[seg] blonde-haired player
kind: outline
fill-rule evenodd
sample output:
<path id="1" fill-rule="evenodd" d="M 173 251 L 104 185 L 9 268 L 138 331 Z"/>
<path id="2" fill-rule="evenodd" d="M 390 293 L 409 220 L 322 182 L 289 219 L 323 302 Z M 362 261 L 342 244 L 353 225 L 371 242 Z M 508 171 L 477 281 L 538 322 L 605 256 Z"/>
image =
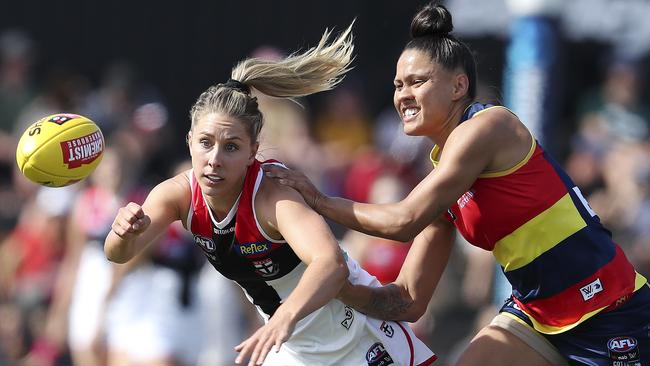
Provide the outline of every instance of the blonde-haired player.
<path id="1" fill-rule="evenodd" d="M 318 365 L 322 364 L 353 365 L 367 364 L 428 365 L 436 356 L 419 341 L 405 323 L 377 321 L 349 308 L 335 298 L 345 281 L 376 286 L 377 281 L 344 255 L 322 217 L 308 207 L 298 193 L 263 177 L 261 166 L 278 163 L 256 161 L 259 133 L 262 126 L 262 116 L 252 89 L 271 96 L 288 98 L 308 95 L 333 88 L 349 68 L 352 57 L 351 27 L 337 37 L 330 41 L 330 32 L 326 32 L 316 47 L 278 61 L 248 59 L 235 66 L 228 82 L 211 87 L 201 95 L 191 110 L 192 126 L 187 136 L 193 168 L 163 182 L 154 188 L 142 206 L 131 203 L 119 210 L 105 244 L 105 253 L 110 260 L 121 263 L 131 259 L 159 236 L 173 222 L 179 220 L 193 233 L 196 242 L 216 269 L 239 284 L 265 320 L 265 325 L 238 346 L 238 363 L 250 358 L 250 364 L 285 365 Z"/>

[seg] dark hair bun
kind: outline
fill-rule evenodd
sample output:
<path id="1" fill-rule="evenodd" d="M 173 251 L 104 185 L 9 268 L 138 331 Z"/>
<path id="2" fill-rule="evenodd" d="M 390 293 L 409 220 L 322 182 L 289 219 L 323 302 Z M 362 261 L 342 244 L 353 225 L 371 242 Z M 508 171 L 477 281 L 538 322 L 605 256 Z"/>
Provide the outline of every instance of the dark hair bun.
<path id="1" fill-rule="evenodd" d="M 450 12 L 442 5 L 432 2 L 431 2 L 419 11 L 414 17 L 411 24 L 411 37 L 416 38 L 426 36 L 446 36 L 453 30 L 452 17 Z"/>

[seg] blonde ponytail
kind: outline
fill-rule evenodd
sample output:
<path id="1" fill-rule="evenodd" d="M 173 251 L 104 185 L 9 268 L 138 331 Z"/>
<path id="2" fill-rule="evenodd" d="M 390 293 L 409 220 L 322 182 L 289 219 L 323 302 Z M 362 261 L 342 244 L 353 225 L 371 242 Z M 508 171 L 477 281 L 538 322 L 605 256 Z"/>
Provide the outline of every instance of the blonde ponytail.
<path id="1" fill-rule="evenodd" d="M 331 30 L 326 30 L 317 45 L 303 53 L 295 53 L 282 60 L 274 61 L 251 58 L 240 62 L 232 71 L 231 78 L 256 89 L 265 94 L 276 97 L 300 97 L 332 89 L 343 79 L 345 73 L 350 70 L 350 65 L 353 59 L 353 49 L 352 24 L 329 44 L 328 42 L 332 34 Z"/>
<path id="2" fill-rule="evenodd" d="M 230 81 L 212 86 L 199 97 L 190 112 L 193 126 L 200 116 L 210 113 L 220 113 L 237 118 L 248 125 L 252 140 L 256 141 L 262 126 L 262 115 L 259 110 L 256 98 L 251 93 L 251 88 L 269 96 L 285 98 L 296 98 L 332 89 L 341 82 L 346 72 L 350 70 L 354 49 L 352 31 L 353 22 L 349 27 L 331 42 L 332 31 L 326 30 L 317 46 L 313 47 L 302 53 L 294 53 L 279 61 L 250 58 L 238 63 L 232 71 Z"/>

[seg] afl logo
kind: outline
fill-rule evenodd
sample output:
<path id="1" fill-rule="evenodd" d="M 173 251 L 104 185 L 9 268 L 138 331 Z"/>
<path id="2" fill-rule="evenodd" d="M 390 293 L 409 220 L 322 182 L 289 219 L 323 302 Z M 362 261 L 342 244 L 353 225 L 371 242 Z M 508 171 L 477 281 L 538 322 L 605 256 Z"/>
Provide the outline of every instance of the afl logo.
<path id="1" fill-rule="evenodd" d="M 630 337 L 619 337 L 608 340 L 608 349 L 612 351 L 621 352 L 629 352 L 637 347 L 637 339 Z"/>
<path id="2" fill-rule="evenodd" d="M 194 235 L 194 240 L 196 244 L 197 244 L 205 250 L 209 252 L 214 252 L 216 248 L 214 243 L 212 239 L 204 237 L 198 235 Z"/>
<path id="3" fill-rule="evenodd" d="M 394 364 L 394 362 L 382 343 L 378 342 L 372 345 L 366 354 L 366 360 L 369 366 L 386 366 Z"/>

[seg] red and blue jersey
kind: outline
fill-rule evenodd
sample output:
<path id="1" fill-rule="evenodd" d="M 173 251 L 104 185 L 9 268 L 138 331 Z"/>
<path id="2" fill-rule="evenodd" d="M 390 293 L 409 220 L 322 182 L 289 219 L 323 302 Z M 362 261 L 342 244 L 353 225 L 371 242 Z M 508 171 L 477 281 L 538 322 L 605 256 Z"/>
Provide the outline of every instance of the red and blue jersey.
<path id="1" fill-rule="evenodd" d="M 447 216 L 467 241 L 474 245 L 492 252 L 513 288 L 513 298 L 522 311 L 530 317 L 536 330 L 548 334 L 560 333 L 570 329 L 597 313 L 615 304 L 619 300 L 628 296 L 646 283 L 646 279 L 636 272 L 619 246 L 612 241 L 611 233 L 604 227 L 577 187 L 563 170 L 533 138 L 529 153 L 519 164 L 505 171 L 483 173 L 449 210 Z M 463 121 L 485 111 L 489 106 L 475 103 L 466 111 Z M 438 149 L 437 145 L 430 154 L 435 168 Z"/>

